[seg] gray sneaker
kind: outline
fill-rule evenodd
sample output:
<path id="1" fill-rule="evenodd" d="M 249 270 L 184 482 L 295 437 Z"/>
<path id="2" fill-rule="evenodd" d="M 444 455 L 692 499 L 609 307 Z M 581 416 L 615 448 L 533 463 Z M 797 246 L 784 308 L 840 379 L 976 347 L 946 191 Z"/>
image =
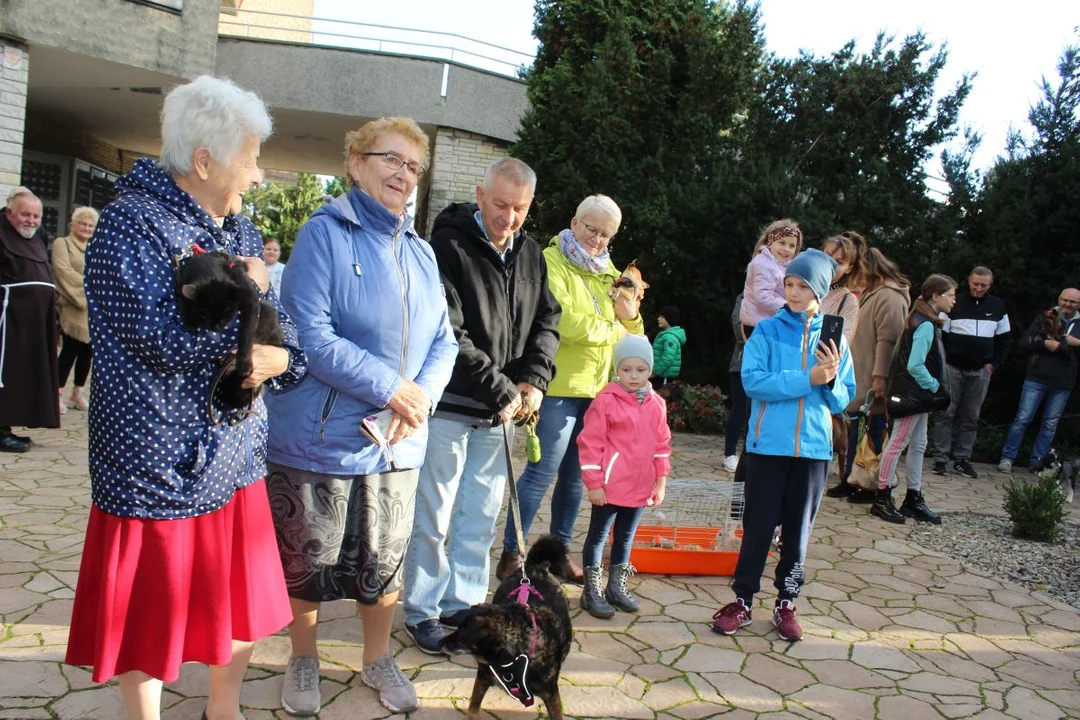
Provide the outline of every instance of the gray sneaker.
<path id="1" fill-rule="evenodd" d="M 1007 458 L 1002 458 L 998 465 L 998 471 L 1005 473 L 1011 473 L 1013 468 L 1013 461 Z"/>
<path id="2" fill-rule="evenodd" d="M 319 659 L 311 657 L 297 657 L 290 660 L 287 671 L 285 675 L 281 698 L 282 707 L 288 714 L 296 716 L 315 716 L 321 708 L 321 693 L 319 683 Z"/>
<path id="3" fill-rule="evenodd" d="M 360 677 L 366 685 L 378 691 L 380 702 L 388 709 L 396 713 L 406 713 L 414 711 L 418 706 L 417 695 L 410 681 L 401 669 L 393 655 L 385 655 L 374 663 L 364 666 Z"/>

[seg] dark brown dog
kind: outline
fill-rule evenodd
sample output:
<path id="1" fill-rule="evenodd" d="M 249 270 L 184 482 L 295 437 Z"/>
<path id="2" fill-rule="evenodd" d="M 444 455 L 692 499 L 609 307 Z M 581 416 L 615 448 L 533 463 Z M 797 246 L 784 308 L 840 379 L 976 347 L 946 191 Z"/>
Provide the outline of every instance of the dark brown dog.
<path id="1" fill-rule="evenodd" d="M 545 703 L 549 720 L 562 720 L 563 712 L 558 683 L 561 666 L 570 651 L 573 634 L 568 601 L 562 589 L 559 578 L 565 579 L 569 573 L 567 549 L 558 537 L 547 535 L 538 540 L 529 551 L 524 566 L 529 582 L 523 582 L 521 573 L 514 573 L 500 584 L 491 602 L 474 606 L 459 628 L 444 639 L 443 647 L 446 652 L 472 654 L 479 662 L 467 713 L 468 718 L 477 717 L 486 692 L 496 683 L 528 708 L 537 696 Z"/>
<path id="2" fill-rule="evenodd" d="M 1059 314 L 1056 309 L 1052 308 L 1044 313 L 1042 317 L 1042 333 L 1046 339 L 1060 340 L 1064 332 L 1063 324 Z"/>

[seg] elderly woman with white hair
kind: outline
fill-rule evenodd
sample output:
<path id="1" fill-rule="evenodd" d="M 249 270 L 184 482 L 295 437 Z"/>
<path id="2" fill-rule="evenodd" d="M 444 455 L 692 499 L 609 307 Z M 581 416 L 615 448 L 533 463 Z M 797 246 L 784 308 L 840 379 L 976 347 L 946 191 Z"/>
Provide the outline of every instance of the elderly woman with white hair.
<path id="1" fill-rule="evenodd" d="M 63 344 L 59 357 L 59 412 L 63 415 L 68 407 L 84 411 L 88 410 L 88 402 L 82 391 L 88 378 L 92 360 L 86 297 L 84 286 L 85 252 L 100 215 L 93 207 L 78 207 L 72 213 L 69 236 L 57 239 L 53 244 L 51 254 Z M 63 391 L 73 367 L 75 371 L 73 384 L 69 398 L 65 401 Z"/>
<path id="2" fill-rule="evenodd" d="M 584 487 L 578 457 L 577 437 L 581 431 L 584 415 L 593 399 L 611 379 L 615 343 L 628 334 L 645 333 L 638 303 L 621 297 L 613 302 L 608 294 L 621 273 L 609 258 L 608 245 L 621 224 L 622 211 L 610 197 L 592 194 L 580 203 L 569 227 L 553 238 L 543 253 L 547 263 L 549 287 L 563 310 L 558 325 L 560 344 L 555 358 L 556 374 L 541 405 L 537 433 L 541 447 L 541 460 L 529 463 L 517 482 L 523 534 L 527 535 L 540 504 L 553 479 L 557 481 L 551 502 L 550 532 L 569 544 L 580 506 Z M 521 562 L 513 521 L 508 514 L 504 538 L 504 549 L 495 573 L 502 579 L 517 571 Z M 583 582 L 584 571 L 571 560 L 571 581 Z"/>
<path id="3" fill-rule="evenodd" d="M 238 320 L 218 332 L 184 328 L 176 301 L 176 258 L 203 251 L 221 251 L 244 257 L 248 275 L 266 300 L 278 306 L 286 347 L 254 346 L 252 371 L 243 385 L 280 388 L 298 381 L 307 370 L 294 325 L 280 309 L 261 258 L 261 236 L 240 212 L 243 194 L 262 179 L 257 163 L 261 143 L 271 132 L 272 122 L 261 99 L 228 81 L 205 76 L 173 90 L 163 101 L 161 161 L 142 159 L 116 184 L 120 196 L 104 209 L 86 257 L 85 285 L 96 368 L 89 418 L 92 503 L 75 597 L 66 662 L 92 666 L 95 683 L 117 677 L 129 718 L 159 718 L 163 682 L 176 681 L 183 661 L 210 665 L 209 701 L 203 719 L 238 720 L 241 685 L 254 641 L 280 630 L 292 620 L 265 487 L 266 410 L 260 398 L 242 422 L 220 422 L 211 391 L 220 366 L 237 347 Z"/>

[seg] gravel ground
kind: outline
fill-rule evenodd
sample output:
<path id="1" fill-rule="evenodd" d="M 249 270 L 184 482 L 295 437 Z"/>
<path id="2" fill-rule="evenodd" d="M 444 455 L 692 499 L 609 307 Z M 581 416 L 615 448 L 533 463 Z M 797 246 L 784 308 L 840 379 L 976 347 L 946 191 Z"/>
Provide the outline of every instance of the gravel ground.
<path id="1" fill-rule="evenodd" d="M 947 555 L 962 563 L 1036 590 L 1040 590 L 1075 607 L 1080 608 L 1080 526 L 1066 524 L 1064 539 L 1052 544 L 1018 539 L 1011 536 L 1012 525 L 1008 518 L 967 513 L 943 514 L 942 526 L 920 523 L 916 526 L 910 538 L 912 542 Z"/>

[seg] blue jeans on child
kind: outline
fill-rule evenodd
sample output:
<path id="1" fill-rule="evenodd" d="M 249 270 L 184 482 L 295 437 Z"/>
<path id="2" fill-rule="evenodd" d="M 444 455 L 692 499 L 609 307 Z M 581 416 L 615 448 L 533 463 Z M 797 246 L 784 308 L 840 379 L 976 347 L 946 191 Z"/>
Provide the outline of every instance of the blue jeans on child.
<path id="1" fill-rule="evenodd" d="M 1039 407 L 1045 400 L 1040 427 L 1031 455 L 1032 464 L 1036 463 L 1050 449 L 1059 420 L 1063 414 L 1071 393 L 1070 389 L 1052 388 L 1042 383 L 1025 379 L 1016 417 L 1009 431 L 1002 453 L 1002 458 L 1015 461 L 1026 429 L 1034 418 Z"/>
<path id="2" fill-rule="evenodd" d="M 640 507 L 626 507 L 607 504 L 602 506 L 592 506 L 590 523 L 583 550 L 583 563 L 585 567 L 600 566 L 602 557 L 603 547 L 607 540 L 609 532 L 614 523 L 614 542 L 609 560 L 612 566 L 629 562 L 630 553 L 636 531 L 644 509 Z"/>
<path id="3" fill-rule="evenodd" d="M 496 523 L 501 509 L 506 481 L 506 467 L 502 427 L 478 420 L 476 425 L 434 416 L 429 422 L 427 454 L 419 473 L 413 532 L 405 563 L 403 606 L 406 622 L 411 625 L 448 615 L 484 601 L 489 586 L 490 550 L 496 536 Z"/>
<path id="4" fill-rule="evenodd" d="M 588 398 L 572 398 L 548 396 L 542 402 L 536 432 L 541 446 L 541 460 L 536 463 L 528 463 L 517 484 L 523 536 L 527 536 L 538 509 L 553 479 L 558 478 L 552 499 L 550 531 L 568 545 L 571 539 L 573 527 L 579 511 L 584 488 L 578 455 L 577 438 L 581 431 L 585 412 L 592 400 Z M 512 518 L 508 512 L 503 544 L 504 551 L 519 552 Z"/>

